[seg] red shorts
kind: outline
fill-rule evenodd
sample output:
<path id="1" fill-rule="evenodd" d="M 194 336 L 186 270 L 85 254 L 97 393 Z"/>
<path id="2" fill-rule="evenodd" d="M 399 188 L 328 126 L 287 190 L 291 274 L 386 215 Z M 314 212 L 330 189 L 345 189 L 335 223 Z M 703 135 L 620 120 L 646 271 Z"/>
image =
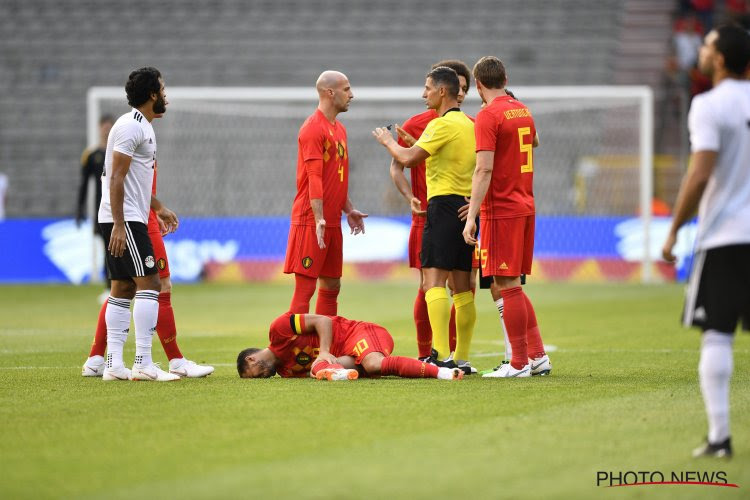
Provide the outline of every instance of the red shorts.
<path id="1" fill-rule="evenodd" d="M 342 264 L 343 260 L 342 247 L 342 233 L 340 227 L 326 227 L 324 238 L 325 248 L 321 250 L 318 244 L 314 226 L 292 225 L 290 227 L 284 270 L 288 274 L 293 273 L 315 278 L 321 277 L 340 278 L 342 274 Z"/>
<path id="2" fill-rule="evenodd" d="M 393 339 L 386 329 L 378 325 L 372 323 L 362 322 L 355 327 L 346 340 L 344 346 L 345 355 L 354 356 L 356 364 L 361 364 L 362 360 L 369 354 L 373 352 L 378 352 L 387 357 L 392 353 L 394 345 Z"/>
<path id="3" fill-rule="evenodd" d="M 415 224 L 413 220 L 412 223 L 409 238 L 408 248 L 409 266 L 410 268 L 421 269 L 421 259 L 420 255 L 422 247 L 422 237 L 424 229 L 424 223 L 420 224 Z"/>
<path id="4" fill-rule="evenodd" d="M 519 217 L 487 220 L 480 221 L 481 246 L 480 253 L 482 276 L 500 276 L 513 277 L 531 273 L 534 241 L 535 215 Z"/>
<path id="5" fill-rule="evenodd" d="M 169 265 L 167 255 L 164 244 L 162 235 L 158 229 L 154 232 L 149 225 L 149 230 L 148 235 L 151 241 L 152 247 L 153 247 L 154 257 L 160 278 L 165 278 L 170 276 Z"/>

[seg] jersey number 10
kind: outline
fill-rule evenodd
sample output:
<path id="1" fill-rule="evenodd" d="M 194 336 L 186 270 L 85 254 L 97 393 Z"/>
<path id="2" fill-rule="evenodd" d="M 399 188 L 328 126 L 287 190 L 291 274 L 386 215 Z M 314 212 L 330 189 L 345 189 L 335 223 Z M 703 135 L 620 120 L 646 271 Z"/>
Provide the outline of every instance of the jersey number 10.
<path id="1" fill-rule="evenodd" d="M 528 173 L 533 172 L 533 167 L 532 144 L 527 144 L 523 141 L 526 136 L 530 136 L 531 131 L 530 127 L 523 127 L 518 129 L 519 145 L 521 153 L 526 153 L 527 157 L 527 162 L 521 165 L 521 173 Z"/>

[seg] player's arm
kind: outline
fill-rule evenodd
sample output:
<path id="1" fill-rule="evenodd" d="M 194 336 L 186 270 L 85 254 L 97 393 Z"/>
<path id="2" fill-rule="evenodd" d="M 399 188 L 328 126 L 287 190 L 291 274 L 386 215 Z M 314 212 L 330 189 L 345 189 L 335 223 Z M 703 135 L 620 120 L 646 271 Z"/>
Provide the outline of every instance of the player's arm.
<path id="1" fill-rule="evenodd" d="M 88 167 L 89 151 L 85 150 L 81 160 L 81 172 L 80 183 L 78 193 L 76 216 L 76 223 L 79 227 L 85 216 L 85 203 L 88 191 L 89 177 L 90 173 Z"/>
<path id="2" fill-rule="evenodd" d="M 319 339 L 319 351 L 318 360 L 324 360 L 332 363 L 336 363 L 336 358 L 330 352 L 333 336 L 333 324 L 331 318 L 325 316 L 313 314 L 306 314 L 302 315 L 295 315 L 295 330 L 299 329 L 299 333 L 313 333 L 317 335 Z"/>
<path id="3" fill-rule="evenodd" d="M 495 151 L 478 151 L 476 158 L 476 165 L 474 174 L 472 178 L 472 191 L 463 235 L 467 244 L 476 245 L 476 224 L 475 220 L 481 204 L 485 197 L 491 182 L 494 160 Z"/>
<path id="4" fill-rule="evenodd" d="M 416 145 L 407 148 L 400 146 L 386 128 L 376 128 L 372 133 L 376 140 L 385 147 L 393 158 L 401 164 L 407 167 L 417 165 L 425 161 L 430 155 L 427 151 Z"/>
<path id="5" fill-rule="evenodd" d="M 311 208 L 315 220 L 317 241 L 320 248 L 325 248 L 324 238 L 326 222 L 324 218 L 323 201 L 323 184 L 322 180 L 323 162 L 323 158 L 312 158 L 304 162 L 308 178 L 308 194 L 310 201 Z"/>
<path id="6" fill-rule="evenodd" d="M 394 159 L 392 159 L 390 167 L 390 174 L 395 186 L 409 204 L 413 215 L 424 216 L 427 212 L 421 208 L 421 202 L 418 198 L 414 196 L 409 183 L 404 173 L 404 166 Z"/>
<path id="7" fill-rule="evenodd" d="M 675 262 L 676 258 L 671 251 L 676 243 L 678 230 L 693 217 L 696 212 L 703 193 L 715 167 L 718 152 L 709 150 L 692 153 L 690 159 L 690 167 L 681 184 L 675 204 L 672 224 L 662 251 L 663 257 L 667 262 Z"/>
<path id="8" fill-rule="evenodd" d="M 364 234 L 365 232 L 364 218 L 368 217 L 368 214 L 362 212 L 356 209 L 348 196 L 347 197 L 343 210 L 343 211 L 347 217 L 347 221 L 350 227 L 351 233 L 352 234 L 356 235 L 360 233 Z"/>
<path id="9" fill-rule="evenodd" d="M 155 195 L 152 195 L 150 205 L 151 208 L 156 214 L 161 234 L 164 235 L 175 232 L 177 230 L 179 223 L 176 213 L 171 210 L 161 203 Z"/>
<path id="10" fill-rule="evenodd" d="M 126 237 L 124 215 L 124 181 L 130 167 L 132 157 L 117 151 L 113 151 L 112 174 L 110 177 L 110 197 L 111 209 L 114 222 L 108 249 L 113 256 L 118 257 L 122 257 L 126 248 Z"/>

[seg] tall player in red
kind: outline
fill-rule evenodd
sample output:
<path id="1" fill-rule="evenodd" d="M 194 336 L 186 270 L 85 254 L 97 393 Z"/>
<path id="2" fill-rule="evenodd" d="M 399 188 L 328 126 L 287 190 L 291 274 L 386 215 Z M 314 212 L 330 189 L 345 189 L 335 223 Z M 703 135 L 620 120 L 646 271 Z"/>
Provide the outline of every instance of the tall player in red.
<path id="1" fill-rule="evenodd" d="M 461 369 L 440 367 L 411 358 L 390 355 L 394 345 L 392 337 L 386 329 L 376 324 L 351 320 L 345 318 L 287 312 L 275 319 L 269 329 L 269 345 L 266 349 L 249 348 L 240 352 L 237 358 L 237 368 L 240 378 L 267 378 L 277 374 L 285 378 L 314 376 L 318 379 L 337 380 L 356 380 L 360 373 L 369 376 L 392 375 L 409 378 L 435 378 L 447 380 L 458 380 L 464 377 Z"/>
<path id="2" fill-rule="evenodd" d="M 545 353 L 533 306 L 521 287 L 520 274 L 530 274 L 533 254 L 535 214 L 533 191 L 533 147 L 538 143 L 534 121 L 530 111 L 523 103 L 507 95 L 504 90 L 507 80 L 504 66 L 499 59 L 489 56 L 478 60 L 473 71 L 478 92 L 486 106 L 478 113 L 475 124 L 477 163 L 473 179 L 470 206 L 463 234 L 467 244 L 475 244 L 476 223 L 475 219 L 481 205 L 480 223 L 482 267 L 483 275 L 493 277 L 504 301 L 504 322 L 512 348 L 511 363 L 501 365 L 494 371 L 482 376 L 492 378 L 519 377 L 548 374 L 552 370 L 549 358 Z"/>
<path id="3" fill-rule="evenodd" d="M 169 371 L 181 377 L 196 378 L 204 377 L 215 371 L 212 366 L 198 364 L 183 357 L 176 340 L 177 332 L 171 301 L 171 292 L 172 286 L 167 256 L 163 240 L 164 235 L 176 231 L 179 224 L 176 214 L 160 202 L 156 197 L 158 165 L 155 161 L 151 201 L 148 224 L 148 233 L 154 252 L 154 260 L 158 270 L 161 288 L 158 298 L 159 307 L 156 328 L 157 334 L 169 361 Z M 82 368 L 82 376 L 87 377 L 102 376 L 104 368 L 104 356 L 107 344 L 107 331 L 105 317 L 107 302 L 105 302 L 100 311 L 95 334 L 88 358 Z"/>
<path id="4" fill-rule="evenodd" d="M 324 71 L 315 83 L 319 97 L 318 109 L 307 118 L 300 129 L 298 138 L 297 191 L 293 204 L 284 273 L 295 274 L 295 289 L 289 311 L 293 313 L 308 313 L 310 300 L 316 288 L 316 279 L 319 285 L 316 313 L 334 317 L 337 313 L 337 301 L 342 271 L 342 245 L 341 216 L 342 210 L 346 215 L 352 234 L 364 233 L 364 219 L 367 215 L 355 209 L 348 196 L 349 164 L 346 129 L 336 118 L 338 114 L 347 111 L 353 95 L 349 81 L 344 74 L 336 71 Z"/>
<path id="5" fill-rule="evenodd" d="M 419 289 L 414 303 L 413 313 L 417 336 L 418 354 L 420 359 L 430 358 L 432 345 L 432 333 L 427 310 L 421 265 L 420 253 L 422 245 L 422 236 L 426 219 L 427 191 L 425 176 L 425 162 L 410 167 L 411 186 L 404 173 L 404 166 L 392 159 L 390 170 L 391 177 L 398 190 L 410 205 L 412 216 L 412 221 L 408 248 L 409 266 L 420 271 Z M 429 109 L 424 112 L 410 117 L 402 126 L 396 125 L 396 130 L 399 136 L 398 142 L 400 146 L 408 148 L 414 145 L 430 121 L 438 117 L 436 110 Z M 469 89 L 471 74 L 466 64 L 458 60 L 442 60 L 432 66 L 432 70 L 440 66 L 448 67 L 457 72 L 459 80 L 459 90 L 457 102 L 461 105 Z M 449 342 L 451 352 L 456 351 L 455 305 L 451 310 Z M 475 289 L 475 274 L 471 273 L 471 289 Z"/>

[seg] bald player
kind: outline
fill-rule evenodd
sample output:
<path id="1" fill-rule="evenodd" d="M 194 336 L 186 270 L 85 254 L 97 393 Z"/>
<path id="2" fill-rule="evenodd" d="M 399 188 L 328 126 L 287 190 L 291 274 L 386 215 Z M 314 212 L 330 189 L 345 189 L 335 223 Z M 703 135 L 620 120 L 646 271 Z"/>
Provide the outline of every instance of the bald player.
<path id="1" fill-rule="evenodd" d="M 342 272 L 342 246 L 341 213 L 345 213 L 352 234 L 365 233 L 364 219 L 367 215 L 355 209 L 348 195 L 349 167 L 346 129 L 337 119 L 338 114 L 347 111 L 353 95 L 348 78 L 343 73 L 336 71 L 323 71 L 315 84 L 320 99 L 316 111 L 305 120 L 298 134 L 297 193 L 293 203 L 284 272 L 295 275 L 295 289 L 289 312 L 297 314 L 309 313 L 309 303 L 318 283 L 319 287 L 315 312 L 320 315 L 337 316 L 337 300 Z"/>

